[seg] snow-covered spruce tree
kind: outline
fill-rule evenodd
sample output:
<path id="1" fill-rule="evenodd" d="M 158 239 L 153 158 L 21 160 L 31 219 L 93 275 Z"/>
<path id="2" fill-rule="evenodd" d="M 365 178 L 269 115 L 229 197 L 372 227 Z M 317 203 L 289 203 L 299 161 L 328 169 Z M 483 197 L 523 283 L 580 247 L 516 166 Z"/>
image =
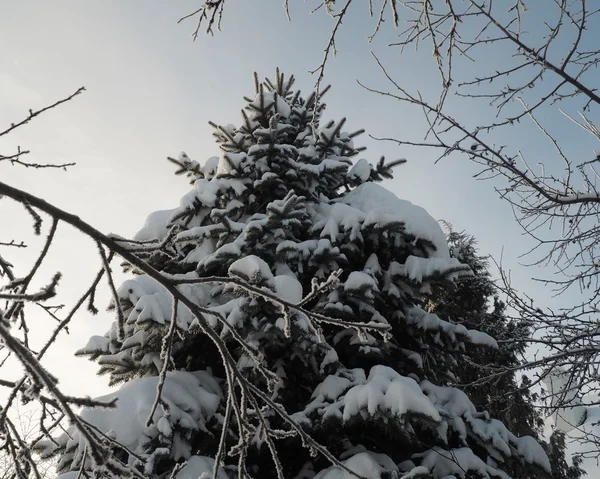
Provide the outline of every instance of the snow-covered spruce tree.
<path id="1" fill-rule="evenodd" d="M 498 341 L 500 347 L 493 349 L 480 347 L 474 344 L 466 344 L 468 357 L 463 357 L 453 370 L 456 377 L 453 383 L 462 385 L 475 407 L 488 411 L 490 415 L 502 421 L 510 430 L 519 435 L 529 435 L 537 438 L 547 451 L 552 464 L 553 479 L 578 479 L 583 474 L 577 464 L 569 465 L 567 460 L 564 439 L 552 436 L 547 444 L 541 437 L 544 419 L 533 403 L 538 399 L 529 389 L 527 376 L 523 376 L 520 384 L 515 373 L 510 371 L 519 365 L 532 329 L 528 323 L 511 319 L 506 313 L 506 306 L 499 298 L 499 292 L 489 270 L 489 258 L 479 254 L 475 238 L 463 232 L 454 231 L 451 225 L 446 223 L 447 237 L 451 257 L 470 267 L 474 274 L 470 276 L 464 276 L 454 283 L 452 288 L 437 288 L 433 295 L 426 296 L 424 308 L 445 320 L 487 333 Z M 510 472 L 514 479 L 530 479 L 529 472 L 513 467 Z"/>
<path id="2" fill-rule="evenodd" d="M 539 477 L 550 469 L 548 459 L 534 438 L 514 436 L 501 422 L 478 410 L 462 391 L 445 385 L 467 342 L 493 348 L 497 345 L 490 336 L 441 319 L 417 306 L 423 291 L 443 287 L 470 270 L 450 256 L 444 232 L 424 210 L 398 198 L 375 182 L 391 175 L 382 158 L 375 168 L 363 159 L 353 162 L 359 150 L 352 141 L 361 132 L 344 133 L 344 121 L 322 122 L 324 104 L 313 94 L 305 97 L 292 89 L 294 81 L 278 72 L 274 81 L 256 82 L 254 98 L 247 98 L 240 126 L 213 126 L 221 154 L 200 165 L 183 154 L 176 164 L 193 179 L 193 187 L 174 210 L 152 213 L 135 240 L 123 243 L 163 274 L 158 281 L 140 273 L 117 288 L 116 321 L 105 337 L 96 336 L 79 352 L 99 361 L 100 371 L 121 387 L 103 399 L 117 399 L 116 409 L 83 411 L 82 418 L 105 434 L 123 465 L 91 457 L 78 431 L 38 446 L 46 453 L 59 452 L 62 479 L 77 477 L 77 471 L 92 471 L 99 477 L 122 477 L 127 470 L 137 477 L 186 479 L 202 477 L 307 478 L 508 478 L 504 470 L 511 464 Z"/>

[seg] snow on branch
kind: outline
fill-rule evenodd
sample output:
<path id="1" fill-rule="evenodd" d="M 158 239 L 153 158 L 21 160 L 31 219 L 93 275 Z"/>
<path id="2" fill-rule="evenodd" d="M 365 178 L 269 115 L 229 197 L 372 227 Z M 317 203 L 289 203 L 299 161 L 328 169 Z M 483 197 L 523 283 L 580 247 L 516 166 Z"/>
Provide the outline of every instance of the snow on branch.
<path id="1" fill-rule="evenodd" d="M 326 456 L 331 462 L 355 475 L 347 467 L 298 427 L 286 412 L 278 406 L 266 395 L 241 374 L 223 341 L 208 324 L 206 318 L 207 313 L 214 316 L 214 312 L 206 311 L 180 292 L 172 278 L 164 275 L 136 256 L 119 240 L 103 234 L 76 216 L 70 214 L 43 200 L 23 191 L 0 182 L 0 194 L 20 202 L 26 202 L 33 207 L 51 216 L 57 222 L 63 222 L 74 227 L 114 253 L 119 255 L 162 286 L 174 299 L 187 307 L 195 317 L 199 326 L 218 348 L 222 358 L 225 369 L 235 417 L 240 430 L 248 430 L 249 425 L 245 420 L 246 413 L 237 402 L 234 392 L 237 386 L 243 391 L 245 397 L 255 404 L 256 410 L 260 409 L 257 401 L 265 402 L 274 409 L 306 443 Z M 83 450 L 95 466 L 107 467 L 107 471 L 125 471 L 124 466 L 111 450 L 107 450 L 95 429 L 88 426 L 74 413 L 64 396 L 38 360 L 24 346 L 20 345 L 4 327 L 0 325 L 0 334 L 11 350 L 15 352 L 26 367 L 32 378 L 40 383 L 40 389 L 46 388 L 74 426 L 84 446 L 77 457 L 78 462 L 84 460 Z M 316 321 L 327 321 L 336 324 L 344 324 L 333 319 L 304 309 L 240 281 L 239 285 L 287 308 L 296 308 Z M 379 329 L 377 324 L 355 324 L 356 328 Z M 241 442 L 240 457 L 245 457 L 243 451 L 249 444 Z M 11 397 L 15 397 L 23 381 L 14 388 Z M 235 278 L 225 278 L 230 282 L 235 282 Z M 150 410 L 156 411 L 156 407 L 151 405 Z M 274 460 L 276 453 L 272 443 Z M 145 413 L 144 422 L 149 417 Z"/>

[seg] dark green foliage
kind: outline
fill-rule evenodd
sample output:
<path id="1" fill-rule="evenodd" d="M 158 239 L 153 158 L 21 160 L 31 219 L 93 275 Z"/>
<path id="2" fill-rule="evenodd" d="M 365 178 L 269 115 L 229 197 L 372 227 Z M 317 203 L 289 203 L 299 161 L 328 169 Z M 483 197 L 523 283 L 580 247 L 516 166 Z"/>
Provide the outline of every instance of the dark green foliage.
<path id="1" fill-rule="evenodd" d="M 585 475 L 585 472 L 580 467 L 582 460 L 580 457 L 574 456 L 573 459 L 572 464 L 569 464 L 565 458 L 564 452 L 565 450 L 565 434 L 561 431 L 554 431 L 551 436 L 548 444 L 547 445 L 547 453 L 550 460 L 554 479 L 579 479 Z"/>
<path id="2" fill-rule="evenodd" d="M 440 316 L 452 322 L 487 333 L 498 341 L 499 349 L 482 348 L 470 346 L 468 350 L 469 356 L 459 361 L 454 369 L 455 383 L 461 385 L 478 408 L 488 411 L 491 417 L 500 419 L 511 431 L 520 436 L 529 435 L 539 439 L 542 431 L 544 418 L 534 405 L 538 398 L 530 389 L 530 381 L 524 374 L 519 381 L 517 374 L 510 370 L 519 365 L 532 331 L 531 325 L 524 321 L 519 322 L 507 317 L 505 304 L 499 299 L 499 292 L 491 277 L 489 259 L 479 254 L 475 238 L 463 232 L 459 233 L 446 223 L 448 241 L 452 255 L 471 268 L 474 273 L 472 277 L 464 277 L 451 289 L 436 290 L 434 296 L 427 298 L 428 308 Z M 564 437 L 558 433 L 553 433 L 549 445 L 540 440 L 551 456 L 554 479 L 577 479 L 582 476 L 578 465 L 566 466 Z M 538 476 L 532 471 L 512 470 L 512 477 L 526 479 Z"/>

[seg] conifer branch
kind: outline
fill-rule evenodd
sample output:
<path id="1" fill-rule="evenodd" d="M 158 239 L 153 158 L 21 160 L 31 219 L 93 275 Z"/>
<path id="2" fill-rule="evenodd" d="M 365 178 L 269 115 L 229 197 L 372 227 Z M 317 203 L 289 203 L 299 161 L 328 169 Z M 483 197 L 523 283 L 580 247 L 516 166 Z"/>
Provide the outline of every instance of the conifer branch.
<path id="1" fill-rule="evenodd" d="M 243 390 L 248 390 L 255 394 L 259 391 L 237 370 L 236 363 L 223 341 L 211 327 L 206 323 L 205 314 L 200 307 L 177 289 L 173 282 L 146 262 L 138 258 L 116 240 L 100 232 L 79 218 L 31 194 L 8 185 L 0 180 L 0 194 L 19 202 L 27 202 L 57 220 L 65 222 L 119 255 L 162 285 L 176 300 L 187 306 L 196 318 L 203 333 L 208 336 L 218 349 L 228 376 L 229 393 L 232 394 L 237 383 Z M 32 376 L 40 379 L 42 385 L 49 390 L 57 401 L 61 409 L 82 434 L 89 446 L 94 464 L 109 464 L 102 457 L 102 447 L 92 433 L 73 412 L 54 382 L 49 380 L 39 361 L 23 346 L 18 346 L 11 334 L 0 324 L 0 336 L 6 341 L 9 348 L 15 351 Z M 305 441 L 327 457 L 335 465 L 356 475 L 323 447 L 319 445 L 298 426 L 292 426 Z M 236 410 L 236 416 L 240 427 L 244 422 L 242 410 Z M 277 411 L 279 415 L 285 415 L 284 419 L 291 424 L 296 424 L 285 412 Z M 275 404 L 266 396 L 262 394 L 258 396 L 271 405 Z M 0 412 L 0 424 L 2 423 L 6 409 Z"/>

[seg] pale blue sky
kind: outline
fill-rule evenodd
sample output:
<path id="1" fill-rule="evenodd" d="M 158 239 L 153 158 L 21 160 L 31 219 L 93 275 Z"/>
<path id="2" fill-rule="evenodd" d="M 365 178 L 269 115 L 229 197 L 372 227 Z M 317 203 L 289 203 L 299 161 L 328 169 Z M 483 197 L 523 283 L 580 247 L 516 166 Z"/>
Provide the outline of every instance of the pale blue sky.
<path id="1" fill-rule="evenodd" d="M 69 104 L 39 119 L 0 145 L 3 149 L 16 143 L 33 150 L 32 160 L 78 162 L 69 172 L 29 171 L 1 165 L 2 180 L 26 189 L 78 215 L 103 231 L 132 236 L 152 210 L 174 207 L 188 188 L 186 180 L 172 175 L 173 167 L 164 159 L 183 150 L 199 162 L 218 153 L 207 122 L 237 123 L 243 95 L 252 94 L 252 71 L 268 76 L 278 65 L 285 73 L 294 73 L 300 86 L 307 92 L 316 80 L 306 72 L 319 65 L 332 21 L 320 11 L 308 18 L 312 2 L 292 2 L 292 22 L 288 24 L 282 7 L 267 0 L 230 2 L 221 34 L 191 42 L 192 20 L 177 26 L 176 20 L 199 5 L 197 0 L 174 2 L 154 0 L 92 0 L 20 1 L 0 2 L 0 43 L 5 46 L 0 54 L 0 121 L 2 125 L 21 117 L 30 108 L 38 108 L 85 86 L 88 91 Z M 463 158 L 448 159 L 434 167 L 432 153 L 371 141 L 365 136 L 362 140 L 369 148 L 364 156 L 374 162 L 384 153 L 388 158 L 405 157 L 409 160 L 386 185 L 400 197 L 425 207 L 434 218 L 446 220 L 478 237 L 482 252 L 499 256 L 504 247 L 504 260 L 514 271 L 515 283 L 535 297 L 547 298 L 547 291 L 526 281 L 533 272 L 517 267 L 516 256 L 528 249 L 507 203 L 498 199 L 491 182 L 477 182 L 470 177 L 479 170 Z M 370 46 L 365 39 L 374 23 L 366 20 L 366 5 L 346 21 L 338 39 L 339 55 L 328 64 L 326 81 L 334 86 L 326 98 L 328 118 L 348 117 L 347 130 L 363 128 L 374 135 L 421 139 L 424 125 L 419 112 L 368 93 L 358 86 L 355 78 L 374 86 L 386 84 L 369 54 L 375 49 L 401 84 L 433 95 L 439 80 L 428 50 L 401 55 L 385 46 L 396 34 L 388 29 Z M 71 360 L 72 351 L 84 345 L 90 334 L 104 334 L 113 317 L 103 312 L 94 319 L 83 313 L 49 358 L 50 369 L 60 377 L 67 392 L 96 395 L 103 391 L 104 381 L 91 378 L 97 367 L 84 360 Z M 60 298 L 67 303 L 83 290 L 100 265 L 92 245 L 63 227 L 60 246 L 55 247 L 46 271 L 60 269 L 66 274 Z M 530 127 L 511 131 L 507 138 L 525 152 L 547 158 L 548 149 Z M 574 135 L 573 151 L 590 156 L 595 145 L 589 144 L 574 126 L 552 118 L 553 123 L 565 135 Z M 17 235 L 29 227 L 28 218 L 2 200 L 0 214 L 18 218 L 2 235 Z M 465 121 L 475 122 L 486 111 L 462 106 L 459 99 L 449 99 Z M 49 330 L 41 325 L 48 320 L 40 316 L 39 338 Z M 99 306 L 107 304 L 107 295 L 99 299 Z M 22 259 L 32 258 L 24 251 Z"/>

